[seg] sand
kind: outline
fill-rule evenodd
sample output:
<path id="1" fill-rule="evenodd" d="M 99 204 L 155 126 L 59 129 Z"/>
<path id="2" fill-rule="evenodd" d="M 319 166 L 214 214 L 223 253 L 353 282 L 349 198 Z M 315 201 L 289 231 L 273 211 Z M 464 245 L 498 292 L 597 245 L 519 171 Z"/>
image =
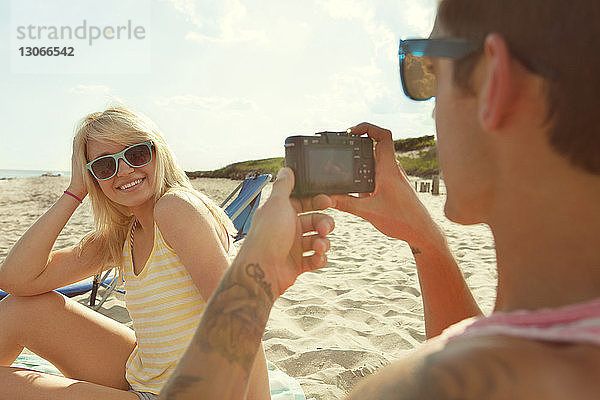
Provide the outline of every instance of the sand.
<path id="1" fill-rule="evenodd" d="M 425 340 L 422 304 L 414 260 L 407 243 L 385 237 L 361 218 L 329 209 L 336 221 L 336 228 L 331 237 L 332 246 L 327 267 L 319 271 L 304 274 L 274 305 L 264 337 L 264 345 L 268 359 L 299 381 L 307 396 L 319 400 L 340 399 L 362 377 L 408 353 Z M 442 182 L 441 195 L 435 196 L 428 193 L 419 193 L 419 197 L 445 231 L 450 245 L 475 296 L 484 312 L 489 313 L 493 306 L 496 282 L 494 242 L 490 230 L 485 225 L 461 226 L 448 221 L 443 215 L 445 189 Z M 65 176 L 0 180 L 0 262 L 4 260 L 11 247 L 34 221 L 57 200 L 70 181 Z M 74 245 L 94 225 L 87 200 L 75 213 L 57 240 L 54 248 Z M 240 182 L 223 179 L 195 179 L 192 184 L 217 202 L 222 201 Z M 107 300 L 100 312 L 129 326 L 131 322 L 124 305 L 123 295 L 116 293 Z M 88 295 L 75 297 L 80 303 L 87 303 Z M 270 192 L 271 184 L 263 190 L 263 202 Z"/>

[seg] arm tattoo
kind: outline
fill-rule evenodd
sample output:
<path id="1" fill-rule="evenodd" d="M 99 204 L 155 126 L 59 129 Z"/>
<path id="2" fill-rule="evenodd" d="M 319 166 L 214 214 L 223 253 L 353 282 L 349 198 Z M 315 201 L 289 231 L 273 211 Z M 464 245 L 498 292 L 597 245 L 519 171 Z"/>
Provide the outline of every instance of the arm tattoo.
<path id="1" fill-rule="evenodd" d="M 490 353 L 452 362 L 438 362 L 436 355 L 426 356 L 421 365 L 413 369 L 409 367 L 392 376 L 388 375 L 384 381 L 380 380 L 377 385 L 370 385 L 366 382 L 351 394 L 350 400 L 361 399 L 402 400 L 470 400 L 503 399 L 515 398 L 515 390 L 518 380 L 513 366 L 501 356 Z"/>
<path id="2" fill-rule="evenodd" d="M 414 255 L 421 254 L 421 252 L 419 248 L 414 247 L 410 247 L 413 254 Z"/>
<path id="3" fill-rule="evenodd" d="M 234 265 L 228 270 L 212 297 L 202 319 L 201 324 L 193 343 L 204 353 L 216 352 L 231 363 L 237 364 L 249 375 L 263 334 L 274 298 L 271 288 L 271 284 L 265 281 L 265 273 L 259 264 L 251 263 L 242 268 L 238 268 Z"/>
<path id="4" fill-rule="evenodd" d="M 433 362 L 426 361 L 425 366 L 418 380 L 418 384 L 423 398 L 476 400 L 481 399 L 512 398 L 514 394 L 509 395 L 516 385 L 517 377 L 509 362 L 500 355 L 488 351 L 483 354 L 475 355 L 459 363 L 439 363 L 435 362 L 435 355 Z M 433 386 L 431 382 L 437 382 Z"/>
<path id="5" fill-rule="evenodd" d="M 258 264 L 248 264 L 246 267 L 246 274 L 250 277 L 263 289 L 265 293 L 268 297 L 271 302 L 274 302 L 273 296 L 271 288 L 271 284 L 264 281 L 264 272 Z"/>

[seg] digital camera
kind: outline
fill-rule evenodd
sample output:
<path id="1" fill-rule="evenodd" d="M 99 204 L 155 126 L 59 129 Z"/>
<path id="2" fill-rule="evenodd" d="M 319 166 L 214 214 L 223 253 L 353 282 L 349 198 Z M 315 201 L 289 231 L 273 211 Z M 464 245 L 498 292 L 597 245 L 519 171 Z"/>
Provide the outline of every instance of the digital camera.
<path id="1" fill-rule="evenodd" d="M 311 136 L 291 136 L 285 139 L 285 165 L 293 170 L 295 175 L 295 186 L 292 192 L 293 197 L 307 197 L 322 194 L 368 193 L 373 192 L 375 184 L 373 142 L 369 137 L 352 136 L 345 132 L 321 132 Z"/>

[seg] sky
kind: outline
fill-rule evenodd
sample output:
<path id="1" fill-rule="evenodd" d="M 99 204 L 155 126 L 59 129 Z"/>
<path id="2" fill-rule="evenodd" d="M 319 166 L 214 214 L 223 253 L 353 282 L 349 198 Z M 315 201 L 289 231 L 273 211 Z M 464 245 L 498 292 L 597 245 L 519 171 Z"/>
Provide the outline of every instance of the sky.
<path id="1" fill-rule="evenodd" d="M 434 134 L 433 101 L 412 102 L 403 95 L 398 72 L 398 41 L 400 37 L 426 37 L 432 28 L 437 0 L 54 0 L 0 0 L 0 108 L 0 169 L 71 170 L 71 145 L 75 126 L 84 116 L 112 105 L 122 104 L 145 114 L 159 126 L 181 167 L 187 171 L 216 169 L 238 161 L 284 156 L 284 138 L 293 135 L 310 135 L 320 131 L 341 131 L 362 121 L 367 121 L 392 130 L 394 139 Z M 74 56 L 21 56 L 26 47 L 73 47 Z"/>

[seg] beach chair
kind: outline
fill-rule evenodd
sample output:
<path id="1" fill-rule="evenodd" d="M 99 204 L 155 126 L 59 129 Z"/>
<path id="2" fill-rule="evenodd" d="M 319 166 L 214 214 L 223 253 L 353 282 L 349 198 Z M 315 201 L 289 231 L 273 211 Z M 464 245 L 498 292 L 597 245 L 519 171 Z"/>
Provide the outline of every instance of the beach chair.
<path id="1" fill-rule="evenodd" d="M 126 292 L 121 289 L 117 289 L 118 279 L 119 281 L 119 275 L 117 272 L 117 268 L 112 268 L 114 269 L 107 270 L 101 278 L 100 274 L 94 276 L 90 290 L 89 307 L 96 311 L 101 307 L 111 293 L 116 290 L 118 292 L 123 294 Z M 100 286 L 106 287 L 106 289 L 100 301 L 96 304 L 97 293 Z"/>
<path id="2" fill-rule="evenodd" d="M 220 206 L 233 222 L 235 227 L 238 232 L 234 238 L 234 242 L 240 240 L 248 233 L 253 216 L 260 203 L 261 194 L 262 190 L 272 178 L 272 174 L 257 175 L 247 178 L 222 202 Z M 237 197 L 233 198 L 237 193 Z"/>
<path id="3" fill-rule="evenodd" d="M 262 190 L 272 178 L 272 174 L 265 174 L 261 175 L 255 175 L 246 179 L 236 187 L 232 193 L 222 202 L 220 206 L 234 223 L 237 233 L 233 238 L 234 242 L 241 240 L 247 233 L 250 227 L 253 216 L 260 203 L 260 199 Z M 90 299 L 90 307 L 95 310 L 98 310 L 111 293 L 115 290 L 121 293 L 125 293 L 122 289 L 116 289 L 118 278 L 117 274 L 110 275 L 110 270 L 105 273 L 101 280 L 99 275 L 95 276 L 92 283 Z M 100 285 L 106 288 L 101 299 L 96 303 L 97 292 Z"/>
<path id="4" fill-rule="evenodd" d="M 95 278 L 90 277 L 84 280 L 56 289 L 56 291 L 68 297 L 72 297 L 78 295 L 88 292 L 93 289 Z M 114 280 L 116 283 L 116 278 L 114 273 L 109 270 L 104 275 L 100 283 L 100 279 L 98 279 L 98 283 L 102 285 L 107 287 L 111 285 Z M 9 294 L 1 290 L 0 291 L 0 300 Z"/>

